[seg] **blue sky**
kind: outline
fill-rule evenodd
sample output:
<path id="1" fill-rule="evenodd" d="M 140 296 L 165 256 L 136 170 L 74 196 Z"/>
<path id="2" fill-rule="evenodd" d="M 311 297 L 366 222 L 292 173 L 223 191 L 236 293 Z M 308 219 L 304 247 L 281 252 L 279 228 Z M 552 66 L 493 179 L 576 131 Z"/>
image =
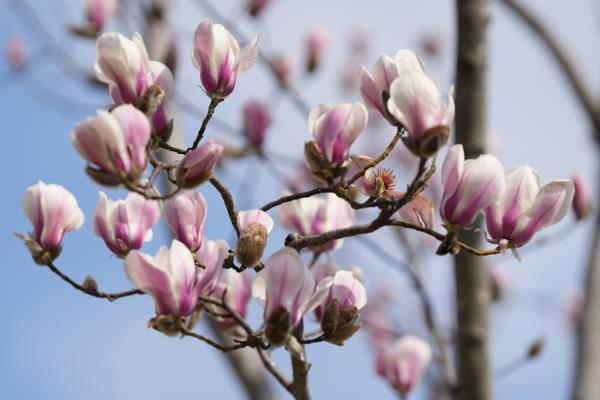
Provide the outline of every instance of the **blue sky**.
<path id="1" fill-rule="evenodd" d="M 91 274 L 105 291 L 115 291 L 131 287 L 122 271 L 122 263 L 107 252 L 102 242 L 92 234 L 91 214 L 100 189 L 83 174 L 84 164 L 73 148 L 68 137 L 73 126 L 109 101 L 105 90 L 91 90 L 55 66 L 55 61 L 39 51 L 45 39 L 11 13 L 4 0 L 0 5 L 0 44 L 16 31 L 24 35 L 34 56 L 25 74 L 12 74 L 4 63 L 0 70 L 0 114 L 6 151 L 0 160 L 4 181 L 1 212 L 1 248 L 6 258 L 0 288 L 0 309 L 6 324 L 0 331 L 0 384 L 6 398 L 76 399 L 194 397 L 241 398 L 241 393 L 219 353 L 194 341 L 168 338 L 144 327 L 153 312 L 150 298 L 140 297 L 110 303 L 83 296 L 31 262 L 25 249 L 13 236 L 14 232 L 26 232 L 30 226 L 19 206 L 24 189 L 40 180 L 62 184 L 75 194 L 87 218 L 81 230 L 68 235 L 58 265 L 78 281 Z M 589 127 L 560 72 L 530 33 L 498 4 L 493 3 L 490 27 L 489 127 L 497 153 L 507 168 L 527 163 L 537 169 L 542 181 L 566 177 L 579 170 L 594 181 L 594 150 Z M 307 27 L 321 25 L 330 30 L 331 42 L 322 73 L 317 78 L 299 78 L 298 85 L 310 105 L 360 100 L 357 91 L 344 92 L 339 89 L 339 73 L 347 58 L 347 37 L 358 28 L 368 33 L 370 50 L 364 61 L 369 67 L 381 51 L 392 55 L 398 48 L 415 48 L 422 32 L 438 31 L 444 42 L 440 60 L 424 59 L 444 91 L 452 81 L 454 20 L 452 2 L 437 0 L 408 1 L 312 0 L 275 0 L 260 24 L 252 24 L 242 17 L 240 0 L 219 1 L 219 7 L 249 35 L 260 30 L 266 51 L 287 51 L 302 59 L 302 39 Z M 500 366 L 517 357 L 538 335 L 546 337 L 547 347 L 539 359 L 495 384 L 497 398 L 566 398 L 569 387 L 573 354 L 573 336 L 563 319 L 563 298 L 571 288 L 579 285 L 587 256 L 591 221 L 574 224 L 571 217 L 541 236 L 554 236 L 553 243 L 526 255 L 520 264 L 508 256 L 492 259 L 507 268 L 513 279 L 513 296 L 504 304 L 494 307 L 492 325 L 494 366 Z M 372 356 L 364 336 L 358 335 L 342 348 L 320 344 L 309 347 L 311 389 L 315 398 L 396 398 L 386 384 L 372 375 Z M 599 12 L 592 1 L 530 0 L 526 2 L 561 36 L 591 87 L 599 87 Z M 285 97 L 273 97 L 273 84 L 266 70 L 259 64 L 238 79 L 237 91 L 218 108 L 217 116 L 238 125 L 241 104 L 256 96 L 276 106 L 275 122 L 266 146 L 299 158 L 308 135 L 305 116 L 299 114 Z M 424 333 L 421 324 L 413 325 L 418 304 L 404 275 L 384 265 L 351 239 L 333 258 L 342 265 L 359 265 L 364 269 L 368 288 L 385 279 L 397 290 L 396 319 L 414 333 Z M 247 207 L 256 207 L 277 196 L 281 188 L 256 160 L 246 160 L 217 172 Z M 169 19 L 181 32 L 178 90 L 204 110 L 209 101 L 197 87 L 198 77 L 189 60 L 190 38 L 185 32 L 192 31 L 206 14 L 183 0 L 176 0 Z M 93 45 L 65 35 L 66 24 L 77 21 L 79 1 L 53 0 L 45 2 L 31 1 L 54 37 L 86 67 L 93 67 Z M 429 256 L 422 261 L 427 286 L 434 298 L 439 324 L 447 327 L 453 318 L 450 303 L 452 275 L 449 259 Z M 230 239 L 232 234 L 219 199 L 209 186 L 200 188 L 209 203 L 208 237 Z M 380 124 L 363 134 L 356 146 L 366 149 L 385 143 L 394 132 Z M 191 139 L 203 115 L 180 114 L 177 127 Z M 152 253 L 168 238 L 163 228 L 157 226 L 155 238 L 144 248 Z M 389 231 L 376 236 L 391 252 L 402 255 Z M 271 236 L 268 253 L 278 249 L 286 233 L 280 229 Z M 290 369 L 281 350 L 274 357 L 286 372 Z M 256 322 L 261 310 L 253 303 L 250 318 Z M 217 128 L 208 128 L 207 137 L 220 135 Z M 109 196 L 115 198 L 123 193 L 110 190 Z M 241 179 L 252 181 L 242 186 Z"/>

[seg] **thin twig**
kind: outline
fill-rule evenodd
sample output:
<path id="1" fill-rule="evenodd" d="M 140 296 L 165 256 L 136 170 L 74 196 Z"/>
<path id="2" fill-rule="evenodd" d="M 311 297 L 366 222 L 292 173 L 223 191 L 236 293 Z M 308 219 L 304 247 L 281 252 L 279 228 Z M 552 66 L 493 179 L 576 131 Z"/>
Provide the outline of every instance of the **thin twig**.
<path id="1" fill-rule="evenodd" d="M 304 198 L 311 197 L 318 194 L 335 192 L 333 188 L 325 187 L 320 187 L 314 189 L 303 192 L 300 192 L 284 196 L 280 198 L 270 202 L 261 207 L 261 211 L 267 211 L 282 204 L 296 200 Z"/>
<path id="2" fill-rule="evenodd" d="M 223 99 L 216 97 L 212 97 L 209 105 L 207 113 L 205 117 L 202 122 L 201 126 L 194 141 L 192 146 L 187 150 L 188 152 L 197 148 L 199 144 L 203 137 L 209 122 L 213 115 L 217 106 Z"/>
<path id="3" fill-rule="evenodd" d="M 183 324 L 180 327 L 180 333 L 186 336 L 193 337 L 204 342 L 217 349 L 224 353 L 240 349 L 249 346 L 245 343 L 239 343 L 234 345 L 228 346 L 223 345 L 203 335 L 194 332 L 190 330 Z"/>
<path id="4" fill-rule="evenodd" d="M 232 195 L 226 187 L 215 177 L 211 177 L 209 181 L 215 188 L 220 194 L 222 198 L 230 220 L 233 227 L 236 233 L 239 239 L 240 231 L 237 222 L 237 212 Z"/>
<path id="5" fill-rule="evenodd" d="M 395 134 L 392 140 L 384 150 L 378 157 L 373 160 L 360 171 L 350 178 L 347 183 L 351 184 L 364 175 L 369 169 L 373 168 L 387 158 L 387 157 L 394 148 L 401 137 L 403 132 L 403 128 L 399 128 Z"/>
<path id="6" fill-rule="evenodd" d="M 109 293 L 100 292 L 83 286 L 73 280 L 61 271 L 56 266 L 51 260 L 46 265 L 49 269 L 51 271 L 73 287 L 78 290 L 88 295 L 98 298 L 104 298 L 112 302 L 117 299 L 134 295 L 140 295 L 145 293 L 137 289 L 133 289 L 121 292 Z"/>

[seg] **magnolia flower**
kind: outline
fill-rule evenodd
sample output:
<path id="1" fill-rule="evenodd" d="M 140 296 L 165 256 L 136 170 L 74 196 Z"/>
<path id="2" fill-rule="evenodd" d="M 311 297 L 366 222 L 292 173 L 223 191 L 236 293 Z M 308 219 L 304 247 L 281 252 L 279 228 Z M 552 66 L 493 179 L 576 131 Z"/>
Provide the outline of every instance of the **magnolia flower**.
<path id="1" fill-rule="evenodd" d="M 170 92 L 172 88 L 173 78 L 170 70 L 161 63 L 150 60 L 141 36 L 137 33 L 130 39 L 116 32 L 109 32 L 101 35 L 96 42 L 96 60 L 95 69 L 96 75 L 99 80 L 108 84 L 111 97 L 116 104 L 128 103 L 133 104 L 137 103 L 152 85 L 160 81 L 162 92 Z"/>
<path id="2" fill-rule="evenodd" d="M 527 166 L 514 168 L 506 173 L 506 193 L 485 210 L 487 229 L 492 243 L 499 243 L 505 239 L 510 247 L 520 247 L 529 242 L 536 232 L 559 222 L 568 211 L 574 196 L 574 185 L 572 180 L 555 180 L 540 188 L 539 179 L 535 170 Z"/>
<path id="3" fill-rule="evenodd" d="M 77 151 L 91 164 L 86 171 L 93 178 L 100 183 L 110 185 L 118 184 L 123 176 L 134 181 L 138 179 L 146 168 L 147 160 L 146 148 L 150 138 L 151 130 L 149 121 L 144 114 L 131 105 L 122 105 L 117 107 L 110 113 L 102 110 L 98 110 L 98 116 L 90 118 L 76 126 L 72 132 L 71 138 Z"/>
<path id="4" fill-rule="evenodd" d="M 158 318 L 151 320 L 150 325 L 156 329 L 168 334 L 177 334 L 179 321 L 188 316 L 195 310 L 202 287 L 198 284 L 199 278 L 192 254 L 186 246 L 177 240 L 173 240 L 170 249 L 163 245 L 154 257 L 136 250 L 131 251 L 125 259 L 125 271 L 129 279 L 135 287 L 144 292 L 149 294 L 154 298 L 156 311 Z"/>
<path id="5" fill-rule="evenodd" d="M 62 186 L 53 184 L 46 185 L 44 182 L 40 181 L 35 185 L 27 188 L 22 199 L 22 206 L 27 218 L 31 221 L 33 228 L 29 238 L 24 239 L 35 261 L 43 265 L 54 259 L 60 254 L 64 234 L 70 231 L 78 229 L 83 223 L 84 215 L 78 205 L 74 196 Z"/>
<path id="6" fill-rule="evenodd" d="M 573 210 L 577 219 L 580 220 L 586 217 L 590 212 L 592 208 L 592 197 L 588 181 L 583 175 L 579 174 L 574 174 L 572 178 L 574 186 Z"/>
<path id="7" fill-rule="evenodd" d="M 257 57 L 257 48 L 258 34 L 240 51 L 239 45 L 235 38 L 220 24 L 213 24 L 212 20 L 207 18 L 195 30 L 192 57 L 193 64 L 200 72 L 200 78 L 204 89 L 208 96 L 221 99 L 226 97 L 234 90 L 238 73 L 243 73 L 253 66 Z"/>
<path id="8" fill-rule="evenodd" d="M 88 21 L 95 29 L 97 31 L 101 30 L 105 25 L 109 18 L 116 14 L 118 4 L 118 0 L 84 0 L 83 2 L 85 14 Z"/>
<path id="9" fill-rule="evenodd" d="M 396 54 L 394 59 L 385 54 L 381 55 L 373 66 L 370 73 L 365 66 L 361 66 L 359 73 L 359 84 L 362 97 L 367 105 L 377 110 L 385 117 L 387 116 L 384 98 L 390 95 L 391 91 L 390 87 L 396 78 L 406 72 L 411 70 L 424 71 L 422 63 L 414 52 L 410 50 L 400 49 Z"/>
<path id="10" fill-rule="evenodd" d="M 271 116 L 267 104 L 261 101 L 253 100 L 245 104 L 242 110 L 244 127 L 243 132 L 250 145 L 257 148 L 261 147 L 265 139 L 267 130 L 271 123 Z"/>
<path id="11" fill-rule="evenodd" d="M 294 60 L 290 57 L 285 54 L 278 54 L 272 58 L 270 66 L 280 85 L 285 87 L 289 83 L 290 77 L 294 69 Z"/>
<path id="12" fill-rule="evenodd" d="M 307 69 L 308 73 L 313 72 L 317 69 L 319 65 L 328 42 L 328 34 L 323 28 L 319 27 L 314 27 L 307 32 L 306 37 L 307 61 Z"/>
<path id="13" fill-rule="evenodd" d="M 354 223 L 355 213 L 347 202 L 339 198 L 334 194 L 330 193 L 322 197 L 312 197 L 304 198 L 283 204 L 278 209 L 279 217 L 282 225 L 287 229 L 295 232 L 301 235 L 317 235 L 330 230 L 346 228 Z M 338 248 L 342 245 L 342 239 L 332 241 L 328 242 L 313 251 L 330 250 Z"/>
<path id="14" fill-rule="evenodd" d="M 236 247 L 236 257 L 243 266 L 253 267 L 259 264 L 267 243 L 267 237 L 273 227 L 273 219 L 265 212 L 256 208 L 256 210 L 244 211 L 239 212 L 237 219 L 238 226 L 240 234 Z"/>
<path id="15" fill-rule="evenodd" d="M 309 131 L 313 134 L 317 150 L 317 155 L 305 150 L 306 159 L 310 169 L 316 173 L 321 173 L 321 169 L 341 167 L 347 157 L 351 145 L 366 126 L 368 119 L 368 112 L 362 103 L 347 103 L 334 106 L 322 104 L 314 108 L 310 111 L 308 123 Z"/>
<path id="16" fill-rule="evenodd" d="M 398 391 L 401 395 L 405 395 L 411 391 L 417 385 L 421 378 L 432 357 L 430 346 L 423 340 L 415 336 L 407 335 L 402 337 L 392 344 L 382 348 L 377 357 L 375 368 L 377 373 L 389 382 L 394 389 Z"/>
<path id="17" fill-rule="evenodd" d="M 7 59 L 11 65 L 14 69 L 18 70 L 22 69 L 25 65 L 28 58 L 28 54 L 27 45 L 23 37 L 17 34 L 14 34 L 7 40 L 5 52 Z"/>
<path id="18" fill-rule="evenodd" d="M 445 159 L 442 169 L 442 184 L 444 188 L 440 210 L 441 218 L 449 225 L 467 227 L 471 226 L 480 212 L 500 199 L 506 190 L 506 183 L 504 177 L 504 170 L 497 158 L 491 155 L 483 155 L 474 160 L 464 160 L 464 151 L 462 145 L 454 145 L 450 149 Z"/>
<path id="19" fill-rule="evenodd" d="M 196 191 L 185 191 L 166 201 L 164 205 L 164 214 L 166 222 L 174 233 L 176 238 L 187 246 L 190 251 L 197 252 L 203 243 L 205 222 L 207 211 L 207 204 L 202 194 Z"/>
<path id="20" fill-rule="evenodd" d="M 250 275 L 244 272 L 240 273 L 233 270 L 229 270 L 224 274 L 222 274 L 214 289 L 210 294 L 211 297 L 218 301 L 222 300 L 236 312 L 236 314 L 243 318 L 246 317 L 247 305 L 251 297 L 251 291 L 252 279 Z M 215 318 L 220 329 L 227 329 L 233 327 L 235 324 L 234 318 L 217 316 Z M 212 309 L 217 313 L 222 313 L 222 309 L 216 306 L 208 305 L 208 307 Z"/>
<path id="21" fill-rule="evenodd" d="M 197 148 L 186 154 L 184 158 L 179 165 L 177 169 L 177 179 L 180 186 L 184 188 L 192 188 L 198 186 L 208 180 L 212 175 L 212 169 L 222 155 L 224 150 L 223 146 L 212 141 L 208 140 Z"/>
<path id="22" fill-rule="evenodd" d="M 406 128 L 408 134 L 402 139 L 411 152 L 419 157 L 426 158 L 433 156 L 437 151 L 447 143 L 454 115 L 453 87 L 450 87 L 448 96 L 447 105 L 443 104 L 439 88 L 430 76 L 422 70 L 414 69 L 409 69 L 403 71 L 392 83 L 390 87 L 390 97 L 387 103 L 387 109 L 392 116 Z"/>
<path id="23" fill-rule="evenodd" d="M 340 270 L 335 273 L 332 277 L 324 277 L 320 281 L 308 308 L 313 308 L 316 304 L 315 314 L 319 320 L 327 341 L 340 345 L 354 334 L 361 326 L 355 323 L 358 313 L 367 303 L 366 291 L 360 280 L 355 277 L 352 272 Z"/>
<path id="24" fill-rule="evenodd" d="M 199 290 L 199 294 L 208 294 L 214 289 L 218 282 L 223 271 L 223 264 L 228 255 L 228 246 L 226 242 L 222 240 L 205 240 L 202 244 L 200 250 L 196 252 L 195 260 L 200 264 L 200 268 L 197 269 L 197 275 Z"/>
<path id="25" fill-rule="evenodd" d="M 264 268 L 259 272 L 252 283 L 252 295 L 264 306 L 265 335 L 274 346 L 282 344 L 287 340 L 288 332 L 299 324 L 305 312 L 309 312 L 308 306 L 315 289 L 314 278 L 308 269 L 304 266 L 298 253 L 293 249 L 286 247 L 269 257 Z"/>
<path id="26" fill-rule="evenodd" d="M 143 242 L 151 240 L 152 236 L 151 227 L 160 219 L 160 206 L 157 201 L 149 200 L 134 192 L 130 192 L 125 200 L 111 201 L 104 192 L 99 192 L 100 199 L 94 211 L 94 231 L 96 235 L 102 238 L 110 250 L 118 256 L 124 256 L 131 250 L 141 248 Z"/>

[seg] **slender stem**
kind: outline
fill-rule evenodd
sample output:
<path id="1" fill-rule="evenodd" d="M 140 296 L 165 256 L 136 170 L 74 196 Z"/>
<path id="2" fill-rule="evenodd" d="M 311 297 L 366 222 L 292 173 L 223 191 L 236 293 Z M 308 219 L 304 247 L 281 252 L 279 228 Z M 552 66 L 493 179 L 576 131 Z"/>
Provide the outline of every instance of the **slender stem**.
<path id="1" fill-rule="evenodd" d="M 261 211 L 267 211 L 282 204 L 303 198 L 311 197 L 318 194 L 334 192 L 333 188 L 324 187 L 320 187 L 308 191 L 296 193 L 284 196 L 280 198 L 268 203 L 261 207 Z"/>
<path id="2" fill-rule="evenodd" d="M 183 324 L 180 327 L 180 333 L 186 336 L 192 337 L 202 341 L 219 350 L 224 353 L 236 350 L 247 347 L 247 343 L 240 343 L 230 346 L 226 346 L 219 343 L 203 335 L 194 332 L 190 330 Z"/>
<path id="3" fill-rule="evenodd" d="M 237 222 L 237 212 L 232 195 L 226 187 L 215 177 L 211 177 L 209 181 L 221 195 L 231 223 L 239 239 L 240 233 L 239 228 Z"/>
<path id="4" fill-rule="evenodd" d="M 403 128 L 400 128 L 395 134 L 392 140 L 384 150 L 378 157 L 373 160 L 360 171 L 350 178 L 347 183 L 352 184 L 353 183 L 362 176 L 370 169 L 376 166 L 384 160 L 385 160 L 390 153 L 394 148 L 401 137 L 403 132 Z"/>
<path id="5" fill-rule="evenodd" d="M 104 298 L 112 302 L 117 299 L 134 295 L 140 295 L 145 293 L 137 289 L 133 289 L 121 292 L 109 293 L 100 292 L 83 286 L 73 280 L 68 276 L 58 269 L 54 263 L 50 261 L 46 264 L 50 271 L 51 271 L 73 287 L 78 290 L 88 295 L 98 298 Z"/>
<path id="6" fill-rule="evenodd" d="M 190 151 L 196 149 L 203 137 L 209 122 L 213 115 L 218 104 L 224 100 L 216 97 L 212 97 L 209 105 L 207 113 L 205 117 L 202 122 L 201 126 L 194 141 L 192 146 L 187 150 Z"/>
<path id="7" fill-rule="evenodd" d="M 519 356 L 521 357 L 515 359 L 500 367 L 495 371 L 495 378 L 499 379 L 503 378 L 515 372 L 522 367 L 527 364 L 530 360 L 529 358 L 524 356 Z"/>

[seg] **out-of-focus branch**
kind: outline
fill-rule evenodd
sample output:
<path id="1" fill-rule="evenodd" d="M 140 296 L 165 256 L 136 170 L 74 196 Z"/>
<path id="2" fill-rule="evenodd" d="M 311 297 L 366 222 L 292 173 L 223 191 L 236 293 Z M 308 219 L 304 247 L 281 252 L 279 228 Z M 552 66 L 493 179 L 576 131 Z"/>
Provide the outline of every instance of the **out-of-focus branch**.
<path id="1" fill-rule="evenodd" d="M 492 398 L 492 375 L 490 365 L 489 338 L 489 293 L 488 278 L 482 258 L 462 251 L 455 258 L 456 309 L 458 322 L 457 333 L 459 368 L 459 393 L 463 399 L 487 400 Z M 485 150 L 486 113 L 486 74 L 487 54 L 486 33 L 489 17 L 489 0 L 457 0 L 457 32 L 456 91 L 456 142 L 463 144 L 466 158 L 476 157 Z M 481 242 L 481 233 L 474 231 L 468 231 L 461 238 L 467 245 L 477 248 Z"/>
<path id="2" fill-rule="evenodd" d="M 593 240 L 591 244 L 591 252 L 587 270 L 585 285 L 585 298 L 578 332 L 576 368 L 572 398 L 576 400 L 592 400 L 598 398 L 600 391 L 600 345 L 598 338 L 600 330 L 600 213 L 596 218 L 596 226 Z M 510 10 L 527 26 L 529 27 L 551 54 L 567 79 L 580 104 L 594 129 L 593 134 L 597 144 L 597 151 L 600 151 L 600 109 L 598 101 L 578 71 L 572 58 L 546 25 L 534 14 L 516 0 L 499 0 Z M 596 199 L 600 196 L 600 184 L 598 186 Z"/>
<path id="3" fill-rule="evenodd" d="M 582 107 L 586 113 L 594 129 L 597 140 L 600 140 L 600 107 L 589 89 L 589 84 L 586 84 L 575 65 L 573 59 L 559 41 L 547 27 L 542 22 L 538 17 L 521 4 L 521 0 L 498 0 L 503 4 L 511 11 L 540 39 L 542 43 L 550 53 L 564 74 Z"/>

